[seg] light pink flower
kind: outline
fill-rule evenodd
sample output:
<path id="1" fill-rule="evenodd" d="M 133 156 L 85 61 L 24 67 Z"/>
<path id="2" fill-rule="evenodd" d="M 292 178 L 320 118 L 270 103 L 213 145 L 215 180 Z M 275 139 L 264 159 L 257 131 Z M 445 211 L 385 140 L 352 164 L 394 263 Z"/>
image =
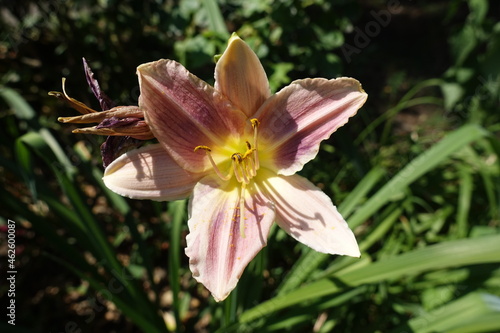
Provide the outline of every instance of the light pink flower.
<path id="1" fill-rule="evenodd" d="M 138 66 L 138 72 L 141 92 L 139 105 L 152 132 L 159 142 L 124 154 L 105 169 L 104 184 L 117 193 L 131 198 L 161 200 L 174 200 L 190 196 L 187 244 L 186 252 L 194 278 L 206 286 L 217 301 L 224 300 L 236 285 L 245 267 L 266 244 L 271 224 L 275 222 L 294 238 L 320 252 L 358 257 L 360 253 L 354 235 L 327 195 L 303 177 L 294 174 L 317 155 L 320 143 L 348 121 L 364 103 L 367 97 L 358 81 L 350 78 L 296 80 L 276 94 L 271 95 L 265 71 L 255 53 L 238 36 L 233 35 L 226 50 L 218 61 L 215 70 L 215 88 L 189 73 L 181 64 L 171 60 L 160 60 Z"/>

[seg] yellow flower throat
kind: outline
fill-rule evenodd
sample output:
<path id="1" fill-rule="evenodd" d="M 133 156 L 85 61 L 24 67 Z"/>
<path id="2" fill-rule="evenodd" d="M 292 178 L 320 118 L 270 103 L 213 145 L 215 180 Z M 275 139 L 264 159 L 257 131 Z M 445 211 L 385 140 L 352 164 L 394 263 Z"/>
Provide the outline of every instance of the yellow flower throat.
<path id="1" fill-rule="evenodd" d="M 212 149 L 210 147 L 201 145 L 194 148 L 195 152 L 199 150 L 204 150 L 214 170 L 218 177 L 225 181 L 229 181 L 232 177 L 234 175 L 236 179 L 241 185 L 239 197 L 239 203 L 238 207 L 239 211 L 239 222 L 240 236 L 244 238 L 245 237 L 244 230 L 244 207 L 245 201 L 244 199 L 246 187 L 250 182 L 252 178 L 256 176 L 257 171 L 260 167 L 258 152 L 258 139 L 257 141 L 258 128 L 260 123 L 257 118 L 250 119 L 253 131 L 253 147 L 249 141 L 245 141 L 247 149 L 244 154 L 238 152 L 231 154 L 231 166 L 227 174 L 225 176 L 218 167 L 213 158 L 211 153 Z"/>

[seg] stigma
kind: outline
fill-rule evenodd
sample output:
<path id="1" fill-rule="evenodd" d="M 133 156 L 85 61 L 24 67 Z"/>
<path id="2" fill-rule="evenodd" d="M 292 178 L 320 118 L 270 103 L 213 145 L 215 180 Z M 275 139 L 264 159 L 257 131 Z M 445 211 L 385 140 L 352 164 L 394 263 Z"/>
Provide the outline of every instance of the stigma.
<path id="1" fill-rule="evenodd" d="M 224 181 L 228 181 L 235 177 L 236 181 L 240 184 L 239 198 L 237 208 L 239 212 L 239 222 L 240 236 L 245 238 L 244 227 L 245 216 L 244 218 L 246 188 L 247 186 L 257 174 L 257 172 L 260 167 L 258 151 L 258 129 L 260 122 L 255 118 L 250 120 L 253 132 L 252 144 L 249 140 L 245 141 L 245 145 L 246 149 L 243 153 L 239 152 L 235 152 L 228 157 L 231 161 L 229 169 L 225 172 L 221 171 L 218 165 L 213 158 L 212 154 L 212 150 L 210 147 L 203 145 L 195 146 L 194 152 L 201 150 L 203 150 L 207 156 L 216 175 Z M 228 161 L 225 158 L 223 162 Z"/>

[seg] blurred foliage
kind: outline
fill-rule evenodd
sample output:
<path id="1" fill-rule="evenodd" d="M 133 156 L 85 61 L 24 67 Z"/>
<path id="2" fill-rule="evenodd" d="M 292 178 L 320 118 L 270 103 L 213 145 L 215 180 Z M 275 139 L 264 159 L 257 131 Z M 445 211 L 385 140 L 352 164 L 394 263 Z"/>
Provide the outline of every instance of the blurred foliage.
<path id="1" fill-rule="evenodd" d="M 6 0 L 0 4 L 0 126 L 4 135 L 0 143 L 0 225 L 8 219 L 17 221 L 17 327 L 0 323 L 1 331 L 24 332 L 93 332 L 97 331 L 152 332 L 176 331 L 195 332 L 274 332 L 403 332 L 492 332 L 500 330 L 500 256 L 500 138 L 500 2 L 483 0 L 397 1 L 257 0 L 189 0 L 173 1 Z M 327 256 L 307 249 L 277 228 L 272 230 L 267 247 L 252 261 L 228 300 L 218 305 L 191 276 L 184 252 L 186 229 L 186 201 L 163 203 L 128 200 L 111 193 L 101 182 L 100 138 L 71 134 L 71 126 L 61 126 L 55 119 L 73 112 L 46 93 L 60 88 L 62 75 L 67 77 L 67 91 L 72 97 L 98 108 L 85 82 L 81 58 L 86 57 L 106 93 L 118 104 L 136 104 L 139 93 L 135 70 L 139 64 L 161 58 L 176 59 L 201 78 L 213 83 L 214 55 L 224 51 L 227 36 L 235 30 L 260 56 L 275 92 L 296 78 L 350 76 L 359 79 L 370 96 L 367 104 L 351 121 L 323 144 L 317 158 L 301 172 L 330 195 L 357 234 L 363 253 L 362 259 Z M 1 251 L 2 268 L 7 257 Z M 2 232 L 0 252 L 6 238 Z M 3 283 L 0 293 L 6 299 Z"/>

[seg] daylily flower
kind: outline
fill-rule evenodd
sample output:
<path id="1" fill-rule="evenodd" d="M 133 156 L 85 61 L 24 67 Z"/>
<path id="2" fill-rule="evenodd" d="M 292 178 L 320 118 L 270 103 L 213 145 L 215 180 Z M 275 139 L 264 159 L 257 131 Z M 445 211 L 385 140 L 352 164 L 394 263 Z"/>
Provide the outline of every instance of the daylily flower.
<path id="1" fill-rule="evenodd" d="M 108 136 L 106 140 L 101 146 L 101 153 L 104 167 L 107 167 L 117 156 L 133 147 L 135 148 L 141 145 L 141 140 L 146 140 L 154 138 L 153 135 L 144 119 L 144 112 L 136 106 L 115 106 L 112 100 L 102 91 L 98 82 L 88 64 L 84 57 L 83 62 L 87 82 L 93 93 L 98 100 L 103 112 L 96 111 L 83 103 L 71 97 L 66 93 L 65 86 L 65 78 L 62 79 L 62 92 L 50 91 L 49 95 L 56 97 L 65 101 L 68 105 L 81 113 L 83 115 L 70 117 L 59 117 L 57 120 L 63 123 L 99 123 L 95 127 L 78 128 L 72 131 L 74 133 L 104 135 Z"/>
<path id="2" fill-rule="evenodd" d="M 121 195 L 136 199 L 175 200 L 190 196 L 187 244 L 186 252 L 193 277 L 208 288 L 217 302 L 225 299 L 237 283 L 245 267 L 266 244 L 271 225 L 275 222 L 292 237 L 319 252 L 359 257 L 360 253 L 354 235 L 327 195 L 306 179 L 296 174 L 307 162 L 316 156 L 320 143 L 348 121 L 364 103 L 367 97 L 359 82 L 351 78 L 298 80 L 271 96 L 266 74 L 256 54 L 238 36 L 232 35 L 227 48 L 216 64 L 214 87 L 197 78 L 180 64 L 171 60 L 161 60 L 144 64 L 138 67 L 140 88 L 139 109 L 144 111 L 145 121 L 159 142 L 125 153 L 106 168 L 103 180 L 110 189 Z"/>
<path id="3" fill-rule="evenodd" d="M 77 100 L 67 95 L 65 88 L 65 77 L 62 81 L 62 92 L 50 91 L 49 95 L 56 97 L 65 101 L 71 107 L 80 112 L 82 115 L 70 117 L 59 117 L 57 120 L 63 123 L 82 123 L 86 124 L 93 123 L 98 123 L 98 126 L 74 129 L 72 133 L 78 133 L 102 135 L 113 136 L 129 136 L 141 140 L 146 140 L 154 138 L 154 137 L 147 124 L 144 120 L 144 112 L 137 106 L 113 106 L 112 103 L 104 93 L 100 91 L 97 81 L 93 78 L 93 74 L 84 59 L 84 64 L 89 84 L 95 95 L 99 100 L 103 111 L 97 111 Z"/>

